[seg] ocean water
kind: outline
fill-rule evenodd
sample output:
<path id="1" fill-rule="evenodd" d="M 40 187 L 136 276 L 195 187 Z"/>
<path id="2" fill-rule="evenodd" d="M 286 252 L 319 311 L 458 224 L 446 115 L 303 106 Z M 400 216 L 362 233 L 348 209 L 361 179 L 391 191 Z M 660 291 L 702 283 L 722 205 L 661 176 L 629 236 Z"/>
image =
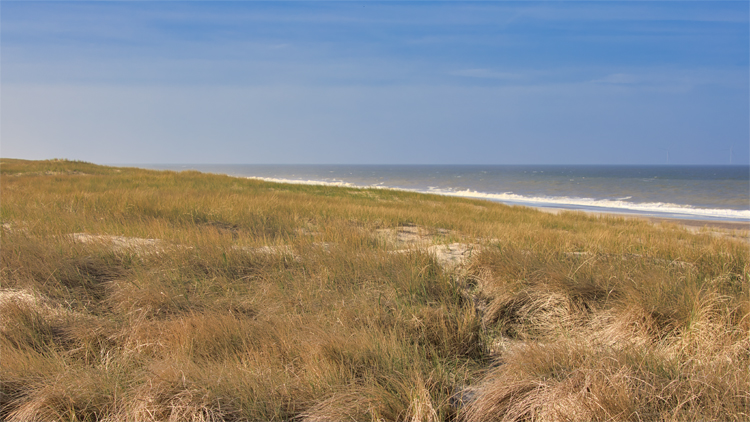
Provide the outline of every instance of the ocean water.
<path id="1" fill-rule="evenodd" d="M 750 166 L 635 166 L 467 165 L 189 165 L 137 165 L 143 168 L 178 170 L 195 170 L 241 177 L 259 178 L 267 181 L 377 188 L 388 188 L 482 199 L 516 205 L 606 212 L 629 213 L 659 217 L 711 219 L 733 221 L 750 221 Z"/>

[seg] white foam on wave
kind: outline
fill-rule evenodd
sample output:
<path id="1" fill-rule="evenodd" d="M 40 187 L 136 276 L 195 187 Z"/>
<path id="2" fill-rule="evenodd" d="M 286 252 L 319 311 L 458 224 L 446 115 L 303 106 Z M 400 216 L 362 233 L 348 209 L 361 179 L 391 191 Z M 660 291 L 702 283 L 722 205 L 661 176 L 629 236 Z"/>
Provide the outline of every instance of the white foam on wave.
<path id="1" fill-rule="evenodd" d="M 570 197 L 534 197 L 519 195 L 510 192 L 496 194 L 465 190 L 460 191 L 431 187 L 426 190 L 391 188 L 381 184 L 365 186 L 337 180 L 328 181 L 257 177 L 247 177 L 253 179 L 279 183 L 345 187 L 372 189 L 391 189 L 395 190 L 479 199 L 484 199 L 498 202 L 534 206 L 609 211 L 619 211 L 653 215 L 665 215 L 687 217 L 698 217 L 734 220 L 750 220 L 750 210 L 710 209 L 670 203 L 637 203 L 624 201 L 632 197 L 619 198 L 614 200 Z"/>
<path id="2" fill-rule="evenodd" d="M 257 177 L 247 177 L 248 179 L 259 180 L 269 182 L 278 183 L 297 184 L 308 185 L 325 186 L 348 187 L 365 187 L 363 186 L 358 186 L 347 182 L 335 180 L 331 181 L 309 180 L 289 179 L 279 178 Z"/>
<path id="3" fill-rule="evenodd" d="M 434 190 L 430 193 L 490 200 L 509 203 L 516 203 L 540 206 L 579 207 L 586 209 L 618 210 L 649 214 L 666 214 L 689 217 L 706 217 L 724 219 L 735 219 L 750 220 L 750 210 L 710 209 L 691 207 L 693 206 L 668 203 L 638 203 L 630 202 L 619 199 L 615 200 L 568 197 L 529 197 L 510 193 L 492 194 L 467 190 L 463 191 Z"/>

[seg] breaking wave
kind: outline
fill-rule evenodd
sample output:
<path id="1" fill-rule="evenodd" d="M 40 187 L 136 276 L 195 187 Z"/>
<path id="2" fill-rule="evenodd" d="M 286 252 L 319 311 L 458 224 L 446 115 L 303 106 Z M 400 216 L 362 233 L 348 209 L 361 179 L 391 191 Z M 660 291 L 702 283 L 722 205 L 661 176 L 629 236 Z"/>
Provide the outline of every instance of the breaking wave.
<path id="1" fill-rule="evenodd" d="M 487 193 L 469 190 L 454 190 L 431 187 L 427 189 L 405 189 L 388 187 L 381 184 L 363 186 L 339 180 L 302 180 L 260 177 L 248 177 L 252 179 L 281 183 L 377 189 L 388 189 L 488 200 L 515 205 L 523 205 L 537 207 L 552 207 L 564 209 L 595 211 L 617 213 L 629 213 L 656 216 L 666 216 L 678 218 L 704 218 L 726 220 L 750 220 L 750 210 L 743 210 L 698 208 L 693 206 L 659 202 L 649 203 L 628 202 L 629 197 L 614 199 L 598 199 L 573 197 L 527 196 L 515 194 L 511 192 L 501 193 Z"/>
<path id="2" fill-rule="evenodd" d="M 685 218 L 691 217 L 739 220 L 750 220 L 750 210 L 710 209 L 677 204 L 656 202 L 657 203 L 637 203 L 619 199 L 612 200 L 608 199 L 599 199 L 568 197 L 532 197 L 507 193 L 495 194 L 472 191 L 455 191 L 435 190 L 430 192 L 453 196 L 491 200 L 506 203 L 536 206 L 616 212 L 627 212 L 651 215 L 666 215 Z"/>

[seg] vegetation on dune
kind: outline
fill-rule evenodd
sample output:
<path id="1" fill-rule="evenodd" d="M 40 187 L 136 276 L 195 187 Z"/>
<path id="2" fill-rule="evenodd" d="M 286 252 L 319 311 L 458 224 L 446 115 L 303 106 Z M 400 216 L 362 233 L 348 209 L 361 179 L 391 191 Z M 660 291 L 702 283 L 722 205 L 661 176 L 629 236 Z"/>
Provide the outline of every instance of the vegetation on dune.
<path id="1" fill-rule="evenodd" d="M 86 421 L 372 420 L 457 421 L 521 420 L 746 420 L 750 418 L 750 300 L 747 243 L 741 239 L 688 232 L 675 225 L 653 225 L 642 220 L 569 213 L 556 215 L 488 202 L 394 191 L 278 184 L 193 172 L 160 172 L 60 160 L 32 161 L 1 159 L 0 164 L 0 419 L 12 421 L 55 420 Z M 458 266 L 439 259 L 430 245 L 472 245 Z"/>

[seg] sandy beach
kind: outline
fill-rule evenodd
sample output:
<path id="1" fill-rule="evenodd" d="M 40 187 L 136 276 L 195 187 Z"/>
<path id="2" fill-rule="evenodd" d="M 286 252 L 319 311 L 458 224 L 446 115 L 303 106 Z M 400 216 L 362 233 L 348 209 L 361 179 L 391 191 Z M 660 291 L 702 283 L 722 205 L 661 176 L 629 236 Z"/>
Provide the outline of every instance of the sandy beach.
<path id="1" fill-rule="evenodd" d="M 572 210 L 560 208 L 538 207 L 533 207 L 539 210 L 555 214 L 565 211 L 578 211 L 601 216 L 610 215 L 628 218 L 633 218 L 644 219 L 656 224 L 669 223 L 681 226 L 691 231 L 696 232 L 703 230 L 718 234 L 729 234 L 734 237 L 743 237 L 750 241 L 748 232 L 750 232 L 750 222 L 701 219 L 685 219 L 677 218 L 655 217 L 646 215 L 606 212 L 579 210 Z"/>
<path id="2" fill-rule="evenodd" d="M 707 220 L 693 219 L 676 219 L 653 217 L 640 217 L 645 218 L 655 223 L 673 223 L 687 228 L 691 230 L 699 230 L 704 228 L 711 229 L 721 229 L 733 231 L 750 231 L 750 222 L 728 221 Z"/>

